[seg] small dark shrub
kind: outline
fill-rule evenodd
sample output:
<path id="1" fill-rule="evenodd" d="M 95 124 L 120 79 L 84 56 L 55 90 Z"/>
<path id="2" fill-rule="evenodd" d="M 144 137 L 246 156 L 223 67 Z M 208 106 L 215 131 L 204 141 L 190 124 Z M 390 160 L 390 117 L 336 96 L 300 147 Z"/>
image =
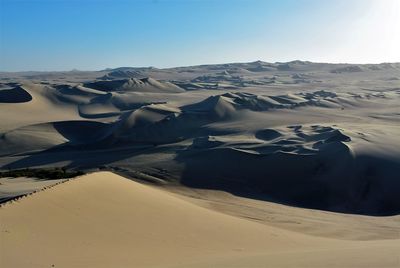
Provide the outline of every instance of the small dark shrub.
<path id="1" fill-rule="evenodd" d="M 28 169 L 8 170 L 9 171 L 0 172 L 0 177 L 34 177 L 40 179 L 64 179 L 71 178 L 85 174 L 81 171 L 67 171 L 67 169 L 63 167 L 63 168 L 40 169 L 32 169 L 26 168 Z"/>

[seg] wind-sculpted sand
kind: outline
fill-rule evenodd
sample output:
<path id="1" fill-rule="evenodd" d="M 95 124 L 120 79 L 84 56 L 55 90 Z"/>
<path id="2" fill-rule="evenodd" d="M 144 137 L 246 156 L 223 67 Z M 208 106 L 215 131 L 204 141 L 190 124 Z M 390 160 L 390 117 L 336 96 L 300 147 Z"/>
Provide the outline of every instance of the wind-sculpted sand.
<path id="1" fill-rule="evenodd" d="M 116 170 L 125 174 L 139 174 L 169 183 L 204 189 L 222 190 L 240 196 L 309 208 L 370 215 L 394 215 L 400 213 L 400 182 L 399 178 L 400 170 L 400 109 L 400 65 L 395 63 L 367 65 L 326 64 L 297 61 L 285 63 L 258 62 L 183 67 L 166 69 L 148 68 L 120 68 L 95 72 L 29 73 L 0 73 L 0 169 L 16 169 L 30 167 L 64 167 L 74 169 L 91 170 L 101 168 Z"/>
<path id="2" fill-rule="evenodd" d="M 145 266 L 242 267 L 399 267 L 400 156 L 400 63 L 354 65 L 316 63 L 300 61 L 270 63 L 258 62 L 206 65 L 163 69 L 127 67 L 97 71 L 0 73 L 0 171 L 29 168 L 55 168 L 92 172 L 102 170 L 112 171 L 135 181 L 130 181 L 109 173 L 92 174 L 34 194 L 1 208 L 2 226 L 2 261 L 12 267 L 56 266 L 75 267 Z M 7 200 L 37 191 L 60 181 L 29 178 L 1 178 L 0 183 L 0 200 Z M 152 183 L 156 189 L 136 183 Z"/>
<path id="3" fill-rule="evenodd" d="M 385 240 L 355 241 L 316 237 L 281 229 L 243 218 L 232 216 L 201 207 L 184 197 L 129 180 L 109 172 L 100 172 L 81 177 L 26 197 L 0 207 L 1 254 L 0 263 L 2 267 L 379 267 L 399 267 L 400 238 Z M 308 215 L 312 217 L 312 211 L 303 210 L 304 216 Z"/>

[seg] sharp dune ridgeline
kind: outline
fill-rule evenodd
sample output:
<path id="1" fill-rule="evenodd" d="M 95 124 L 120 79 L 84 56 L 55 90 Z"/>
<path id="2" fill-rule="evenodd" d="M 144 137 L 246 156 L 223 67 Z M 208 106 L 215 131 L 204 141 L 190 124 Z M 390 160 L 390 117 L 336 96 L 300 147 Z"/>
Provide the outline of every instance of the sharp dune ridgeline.
<path id="1" fill-rule="evenodd" d="M 160 69 L 124 67 L 97 71 L 0 73 L 0 171 L 61 168 L 68 171 L 93 172 L 107 170 L 150 186 L 131 181 L 109 172 L 96 173 L 81 177 L 3 205 L 0 209 L 2 240 L 1 261 L 8 267 L 98 267 L 211 267 L 257 267 L 268 262 L 273 267 L 399 267 L 400 195 L 400 63 L 366 64 L 331 64 L 300 61 L 270 63 L 256 62 L 206 65 Z M 35 178 L 0 178 L 0 200 L 8 200 L 60 182 Z M 26 258 L 17 258 L 19 248 L 28 254 Z M 85 256 L 77 257 L 84 250 Z"/>
<path id="2" fill-rule="evenodd" d="M 180 196 L 131 181 L 109 172 L 100 172 L 78 178 L 24 198 L 15 203 L 3 205 L 0 210 L 2 251 L 0 262 L 3 267 L 206 267 L 214 266 L 225 267 L 301 267 L 398 267 L 398 256 L 399 244 L 398 239 L 363 241 L 354 241 L 316 237 L 277 228 L 247 219 L 224 214 L 197 205 Z M 24 258 L 19 257 L 22 251 Z"/>

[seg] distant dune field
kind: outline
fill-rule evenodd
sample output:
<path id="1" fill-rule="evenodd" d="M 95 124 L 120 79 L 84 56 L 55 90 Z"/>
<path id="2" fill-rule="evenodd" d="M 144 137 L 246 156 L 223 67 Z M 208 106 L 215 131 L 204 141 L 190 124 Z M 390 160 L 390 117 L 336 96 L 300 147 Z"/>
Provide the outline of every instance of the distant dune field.
<path id="1" fill-rule="evenodd" d="M 95 170 L 100 168 L 117 171 L 136 178 L 203 189 L 223 190 L 239 196 L 308 208 L 368 215 L 397 215 L 400 211 L 400 138 L 400 64 L 393 63 L 356 65 L 315 63 L 302 61 L 275 63 L 257 62 L 193 66 L 164 69 L 127 67 L 93 72 L 52 72 L 0 73 L 0 170 L 34 167 L 64 167 L 68 169 Z M 0 196 L 14 196 L 9 190 Z"/>

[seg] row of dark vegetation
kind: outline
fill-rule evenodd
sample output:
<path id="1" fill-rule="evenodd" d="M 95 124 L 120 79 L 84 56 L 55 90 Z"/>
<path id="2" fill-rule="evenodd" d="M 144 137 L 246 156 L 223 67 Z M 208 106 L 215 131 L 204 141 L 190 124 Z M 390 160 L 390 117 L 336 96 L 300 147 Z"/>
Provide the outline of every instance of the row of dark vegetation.
<path id="1" fill-rule="evenodd" d="M 31 177 L 41 179 L 66 179 L 71 178 L 85 174 L 81 171 L 69 171 L 65 168 L 60 168 L 38 169 L 30 169 L 28 168 L 26 169 L 10 170 L 2 172 L 0 172 L 0 177 Z"/>

